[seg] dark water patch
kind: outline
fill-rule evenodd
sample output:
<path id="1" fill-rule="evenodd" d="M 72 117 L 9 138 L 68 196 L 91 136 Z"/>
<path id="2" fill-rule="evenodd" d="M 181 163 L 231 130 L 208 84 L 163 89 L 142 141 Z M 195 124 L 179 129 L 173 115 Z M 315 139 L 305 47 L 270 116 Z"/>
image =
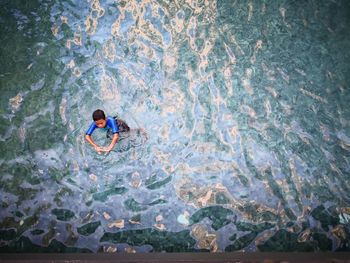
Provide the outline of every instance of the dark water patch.
<path id="1" fill-rule="evenodd" d="M 159 204 L 163 204 L 167 203 L 167 200 L 161 199 L 157 199 L 153 201 L 148 204 L 150 206 L 158 205 Z"/>
<path id="2" fill-rule="evenodd" d="M 238 210 L 242 212 L 243 213 L 248 214 L 250 218 L 254 221 L 258 221 L 260 220 L 267 221 L 271 221 L 273 222 L 278 220 L 280 218 L 276 214 L 270 211 L 259 211 L 259 206 L 256 204 L 255 204 L 248 203 L 243 206 L 238 206 Z"/>
<path id="3" fill-rule="evenodd" d="M 317 196 L 318 200 L 323 203 L 329 201 L 338 202 L 340 201 L 338 197 L 328 188 L 328 185 L 323 178 L 319 178 L 321 179 L 311 188 L 313 193 Z M 322 176 L 320 175 L 319 175 L 320 177 Z"/>
<path id="4" fill-rule="evenodd" d="M 169 176 L 162 180 L 157 181 L 157 175 L 154 175 L 145 181 L 145 183 L 146 187 L 151 190 L 157 189 L 165 185 L 171 181 L 172 177 L 173 176 Z"/>
<path id="5" fill-rule="evenodd" d="M 87 236 L 93 234 L 96 230 L 101 224 L 101 222 L 99 221 L 94 222 L 88 223 L 82 226 L 77 228 L 77 232 L 82 235 Z"/>
<path id="6" fill-rule="evenodd" d="M 27 129 L 26 134 L 27 139 L 25 142 L 26 147 L 28 151 L 32 153 L 38 150 L 46 150 L 51 148 L 54 143 L 60 143 L 62 140 L 58 139 L 63 137 L 65 133 L 65 128 L 61 125 L 47 125 L 52 122 L 53 114 L 49 112 L 40 116 L 40 118 L 35 119 L 32 123 L 32 125 L 35 125 L 36 129 Z M 33 100 L 30 100 L 30 98 L 26 98 L 27 103 L 23 105 L 24 110 L 25 110 L 34 114 L 44 108 L 50 107 L 49 103 L 51 102 L 53 94 L 52 95 L 52 90 L 49 90 L 46 98 L 42 95 L 44 95 L 43 91 L 40 91 L 40 95 L 41 99 L 38 103 L 29 103 L 32 101 L 37 101 L 37 96 L 33 96 Z M 60 171 L 56 171 L 54 167 L 51 167 L 54 174 L 55 170 L 57 174 L 60 174 Z M 42 135 L 45 134 L 45 136 Z"/>
<path id="7" fill-rule="evenodd" d="M 141 230 L 131 230 L 115 233 L 106 232 L 99 241 L 101 242 L 124 243 L 134 246 L 151 245 L 153 248 L 153 252 L 189 252 L 194 251 L 195 240 L 190 236 L 190 232 L 186 230 L 179 232 L 174 232 L 160 231 L 153 229 L 143 229 Z"/>
<path id="8" fill-rule="evenodd" d="M 250 233 L 241 237 L 236 240 L 235 240 L 233 244 L 228 246 L 225 248 L 225 252 L 235 251 L 240 250 L 247 246 L 254 240 L 257 235 L 257 233 L 253 232 L 254 233 Z"/>
<path id="9" fill-rule="evenodd" d="M 177 4 L 173 1 L 136 1 L 137 5 L 99 1 L 3 0 L 0 12 L 0 26 L 2 63 L 0 67 L 0 83 L 2 94 L 0 98 L 0 190 L 2 215 L 0 227 L 5 237 L 17 239 L 23 234 L 29 234 L 33 241 L 49 247 L 58 235 L 65 246 L 91 247 L 90 241 L 99 245 L 100 229 L 85 228 L 100 211 L 108 211 L 114 218 L 126 218 L 142 211 L 142 225 L 133 225 L 141 222 L 141 214 L 133 216 L 123 230 L 153 227 L 155 214 L 169 206 L 175 216 L 190 210 L 192 222 L 206 223 L 211 220 L 212 228 L 221 230 L 219 247 L 235 250 L 254 247 L 254 235 L 276 225 L 289 231 L 285 238 L 295 234 L 308 241 L 289 244 L 292 249 L 307 249 L 299 244 L 316 245 L 315 250 L 329 250 L 331 237 L 334 249 L 343 250 L 349 249 L 348 225 L 340 223 L 348 218 L 338 219 L 340 209 L 347 209 L 350 199 L 349 174 L 349 90 L 346 84 L 349 70 L 349 3 L 343 0 L 326 3 L 315 1 L 302 2 L 240 1 L 222 0 L 193 3 Z M 92 110 L 99 105 L 108 112 L 121 112 L 135 129 L 122 136 L 110 155 L 97 155 L 84 140 L 83 134 L 90 123 Z M 237 222 L 232 215 L 193 206 L 216 183 L 223 183 L 229 195 L 215 192 L 209 203 L 231 209 L 229 194 L 233 195 L 243 220 L 254 223 Z M 121 209 L 110 202 L 128 190 L 114 187 L 125 184 L 125 175 L 131 175 L 139 171 L 142 184 L 137 196 L 121 196 Z M 180 199 L 173 189 L 179 176 L 184 176 L 193 189 Z M 173 217 L 165 216 L 162 222 L 170 232 L 179 227 Z M 77 214 L 81 217 L 80 225 L 85 234 L 94 233 L 87 238 L 76 231 Z M 93 18 L 97 31 L 89 30 L 87 16 L 90 12 Z M 229 185 L 233 166 L 238 168 L 233 172 L 237 185 Z M 324 208 L 316 208 L 311 215 L 305 208 L 318 206 L 324 203 Z M 89 174 L 99 174 L 99 180 L 95 182 L 89 180 Z M 105 9 L 104 17 L 98 18 L 96 8 Z M 235 229 L 249 232 L 233 236 Z M 144 16 L 134 11 L 142 5 Z M 337 205 L 336 209 L 328 207 L 329 201 Z M 265 186 L 256 190 L 255 181 Z M 211 242 L 214 235 L 208 234 L 207 242 Z M 289 161 L 297 168 L 293 174 Z M 143 133 L 144 129 L 151 133 L 149 138 Z M 119 173 L 121 181 L 112 178 Z M 51 204 L 37 208 L 45 201 Z M 166 250 L 175 250 L 167 244 Z M 183 225 L 187 231 L 192 227 Z"/>
<path id="10" fill-rule="evenodd" d="M 55 2 L 47 3 L 40 1 L 33 0 L 26 3 L 19 1 L 6 1 L 2 2 L 0 26 L 0 33 L 2 37 L 2 44 L 1 48 L 5 55 L 7 63 L 0 66 L 0 72 L 11 72 L 4 81 L 2 87 L 4 87 L 4 93 L 0 100 L 2 106 L 4 101 L 8 98 L 11 88 L 18 92 L 18 89 L 26 86 L 25 83 L 36 83 L 41 74 L 36 74 L 24 69 L 31 63 L 33 59 L 39 61 L 45 61 L 45 57 L 40 57 L 36 55 L 37 48 L 36 44 L 44 38 L 49 42 L 53 39 L 52 32 L 51 34 L 50 8 Z M 39 63 L 32 66 L 34 68 L 38 67 L 42 69 L 38 72 L 45 72 L 46 63 Z M 40 23 L 37 22 L 33 13 L 34 10 L 40 17 Z M 19 28 L 19 22 L 21 25 Z M 18 30 L 13 30 L 18 28 Z"/>
<path id="11" fill-rule="evenodd" d="M 268 240 L 262 245 L 258 245 L 258 249 L 263 252 L 273 251 L 276 252 L 303 252 L 314 251 L 317 249 L 316 244 L 315 242 L 308 242 L 310 241 L 302 242 L 298 242 L 298 234 L 294 233 L 291 233 L 283 229 L 278 231 L 277 231 L 275 235 Z"/>
<path id="12" fill-rule="evenodd" d="M 39 191 L 38 189 L 28 188 L 21 187 L 17 187 L 16 193 L 18 197 L 18 201 L 15 203 L 18 205 L 22 204 L 22 201 L 25 200 L 31 200 L 35 199 L 36 195 Z"/>
<path id="13" fill-rule="evenodd" d="M 304 197 L 310 198 L 313 192 L 313 190 L 311 189 L 313 189 L 310 183 L 306 181 L 305 180 L 302 186 L 301 185 L 302 189 L 301 187 L 302 193 L 306 196 Z"/>
<path id="14" fill-rule="evenodd" d="M 23 200 L 30 200 L 35 199 L 37 193 L 40 192 L 41 188 L 31 188 L 29 184 L 28 187 L 20 186 L 27 182 L 32 185 L 36 185 L 38 177 L 34 176 L 33 177 L 33 173 L 32 169 L 34 169 L 34 165 L 26 164 L 15 164 L 11 166 L 5 164 L 1 168 L 1 174 L 8 174 L 12 175 L 12 179 L 2 179 L 0 188 L 4 191 L 15 194 L 17 197 L 18 195 L 17 205 L 21 204 Z"/>
<path id="15" fill-rule="evenodd" d="M 168 177 L 160 181 L 158 181 L 152 184 L 146 185 L 147 188 L 151 190 L 157 189 L 165 185 L 171 181 L 172 177 L 173 176 L 168 176 Z"/>
<path id="16" fill-rule="evenodd" d="M 15 240 L 11 242 L 7 245 L 2 247 L 0 247 L 0 253 L 92 253 L 92 251 L 88 249 L 84 248 L 68 247 L 59 241 L 55 239 L 53 239 L 47 247 L 37 245 L 31 242 L 31 240 L 27 237 L 23 236 L 16 240 Z"/>
<path id="17" fill-rule="evenodd" d="M 70 211 L 72 210 L 64 209 L 60 209 L 54 208 L 56 209 L 51 210 L 51 213 L 55 215 L 56 216 L 58 220 L 64 221 L 68 221 L 74 217 L 75 216 L 74 212 Z"/>
<path id="18" fill-rule="evenodd" d="M 79 187 L 79 186 L 76 181 L 71 178 L 67 178 L 67 182 L 75 186 Z M 80 187 L 80 189 L 84 189 L 82 188 Z"/>
<path id="19" fill-rule="evenodd" d="M 237 234 L 236 233 L 231 236 L 229 238 L 230 241 L 235 241 L 237 237 Z"/>
<path id="20" fill-rule="evenodd" d="M 287 216 L 292 220 L 296 220 L 297 218 L 295 214 L 293 212 L 287 205 L 287 203 L 284 197 L 282 190 L 278 185 L 272 175 L 271 167 L 268 167 L 264 172 L 264 176 L 268 182 L 269 185 L 272 190 L 272 191 L 276 197 L 278 197 L 281 201 Z M 300 200 L 295 196 L 295 198 L 296 202 L 300 204 Z M 292 195 L 292 191 L 290 191 L 291 196 Z"/>
<path id="21" fill-rule="evenodd" d="M 243 173 L 237 169 L 235 169 L 235 171 L 239 180 L 243 186 L 248 187 L 249 187 L 249 181 L 247 177 L 248 176 L 243 175 Z"/>
<path id="22" fill-rule="evenodd" d="M 93 218 L 95 212 L 93 211 L 95 210 L 91 210 L 87 212 L 85 211 L 86 212 L 81 212 L 80 214 L 80 218 L 82 218 L 82 219 L 81 223 L 84 224 L 85 224 L 90 221 L 91 218 Z"/>
<path id="23" fill-rule="evenodd" d="M 12 165 L 8 164 L 2 164 L 1 171 L 3 173 L 7 173 L 13 175 L 13 178 L 10 180 L 4 180 L 1 187 L 10 191 L 12 191 L 9 189 L 13 189 L 16 184 L 17 186 L 24 182 L 27 182 L 32 185 L 36 185 L 40 184 L 40 178 L 34 170 L 38 167 L 33 163 L 17 163 Z"/>
<path id="24" fill-rule="evenodd" d="M 115 195 L 121 195 L 127 192 L 127 188 L 123 187 L 115 187 L 111 188 L 102 192 L 94 193 L 93 195 L 93 199 L 97 201 L 103 202 L 107 200 L 108 198 L 109 197 Z"/>
<path id="25" fill-rule="evenodd" d="M 232 222 L 231 221 L 231 220 L 227 218 L 227 216 L 232 215 L 234 211 L 227 209 L 220 206 L 213 206 L 209 207 L 203 208 L 194 213 L 190 218 L 190 224 L 194 224 L 199 222 L 205 218 L 209 218 L 212 222 L 212 226 L 214 230 L 217 230 L 226 225 Z"/>
<path id="26" fill-rule="evenodd" d="M 86 206 L 88 207 L 92 205 L 93 201 L 91 198 L 90 200 L 89 200 L 86 202 L 85 203 Z"/>
<path id="27" fill-rule="evenodd" d="M 4 201 L 1 201 L 1 208 L 8 208 L 9 207 L 9 203 Z"/>
<path id="28" fill-rule="evenodd" d="M 345 239 L 341 239 L 340 242 L 339 246 L 338 247 L 335 251 L 337 252 L 339 251 L 350 252 L 350 231 L 348 229 L 344 229 L 345 233 Z"/>
<path id="29" fill-rule="evenodd" d="M 4 240 L 6 241 L 11 240 L 15 238 L 17 233 L 16 234 L 16 230 L 12 229 L 7 229 L 9 230 L 0 230 L 0 240 Z"/>
<path id="30" fill-rule="evenodd" d="M 322 251 L 332 251 L 332 240 L 328 238 L 326 234 L 320 233 L 314 233 L 312 234 L 312 238 L 316 243 L 317 241 L 317 247 Z"/>
<path id="31" fill-rule="evenodd" d="M 41 229 L 35 229 L 29 232 L 31 233 L 31 234 L 35 236 L 36 235 L 40 235 L 44 233 L 45 231 Z"/>
<path id="32" fill-rule="evenodd" d="M 275 214 L 269 211 L 265 211 L 257 213 L 256 217 L 255 215 L 255 220 L 260 221 L 276 221 L 278 218 L 279 217 Z"/>
<path id="33" fill-rule="evenodd" d="M 48 246 L 51 242 L 55 236 L 56 234 L 56 228 L 55 228 L 57 223 L 55 222 L 57 221 L 51 221 L 48 228 L 48 232 L 43 235 L 42 238 L 42 243 L 44 246 Z"/>
<path id="34" fill-rule="evenodd" d="M 141 222 L 141 214 L 135 214 L 137 215 L 133 215 L 130 219 L 129 222 L 133 224 L 140 224 Z"/>
<path id="35" fill-rule="evenodd" d="M 303 225 L 304 222 L 301 223 L 301 225 L 298 223 L 292 221 L 288 222 L 285 226 L 284 225 L 285 229 L 289 229 L 287 230 L 294 233 L 299 233 L 306 230 L 308 226 L 309 225 Z M 278 222 L 279 224 L 281 223 L 279 222 Z"/>
<path id="36" fill-rule="evenodd" d="M 255 233 L 259 233 L 263 231 L 271 228 L 275 226 L 276 225 L 266 222 L 262 223 L 257 225 L 246 222 L 238 222 L 234 225 L 236 225 L 237 230 L 242 231 L 250 231 Z"/>
<path id="37" fill-rule="evenodd" d="M 135 212 L 139 212 L 147 209 L 147 206 L 142 204 L 138 202 L 133 198 L 130 198 L 126 200 L 125 199 L 124 204 L 125 208 L 131 211 Z"/>
<path id="38" fill-rule="evenodd" d="M 27 217 L 19 221 L 16 221 L 16 219 L 12 217 L 5 217 L 1 223 L 0 224 L 0 228 L 2 229 L 13 228 L 17 230 L 17 236 L 20 236 L 22 233 L 36 225 L 39 219 L 39 215 L 35 213 L 34 215 L 30 216 Z"/>
<path id="39" fill-rule="evenodd" d="M 227 197 L 226 195 L 222 193 L 219 193 L 215 195 L 215 200 L 216 204 L 220 205 L 225 204 L 229 204 L 231 202 Z"/>
<path id="40" fill-rule="evenodd" d="M 261 172 L 259 172 L 257 168 L 253 165 L 253 161 L 251 157 L 250 157 L 248 152 L 247 149 L 244 149 L 244 154 L 245 160 L 247 167 L 251 173 L 255 178 L 259 180 L 263 180 L 264 179 Z"/>
<path id="41" fill-rule="evenodd" d="M 15 214 L 15 216 L 20 218 L 24 216 L 24 214 L 22 213 L 23 212 L 17 211 L 13 214 Z"/>
<path id="42" fill-rule="evenodd" d="M 74 246 L 79 237 L 74 231 L 73 226 L 70 224 L 66 224 L 66 228 L 65 226 L 67 233 L 68 231 L 68 236 L 66 240 L 65 239 L 64 244 L 68 245 L 69 246 Z"/>
<path id="43" fill-rule="evenodd" d="M 276 182 L 272 175 L 271 167 L 269 167 L 262 172 L 261 172 L 254 166 L 253 162 L 246 149 L 244 151 L 245 160 L 248 168 L 253 175 L 253 176 L 262 181 L 267 181 L 270 188 L 275 196 L 280 199 L 285 211 L 287 216 L 292 220 L 296 220 L 296 216 L 290 208 L 286 206 L 287 203 L 284 197 L 282 189 L 279 186 Z"/>
<path id="44" fill-rule="evenodd" d="M 11 228 L 13 227 L 17 229 L 17 226 L 19 226 L 19 221 L 16 221 L 14 217 L 5 217 L 0 224 L 0 228 L 4 229 L 7 228 Z"/>
<path id="45" fill-rule="evenodd" d="M 63 204 L 62 198 L 66 196 L 73 196 L 73 190 L 67 187 L 63 187 L 59 189 L 55 195 L 53 201 L 54 199 L 54 201 L 58 206 L 62 206 Z"/>
<path id="46" fill-rule="evenodd" d="M 324 230 L 327 231 L 329 230 L 329 226 L 334 226 L 338 224 L 339 224 L 339 219 L 338 215 L 337 217 L 333 215 L 322 205 L 320 205 L 311 212 L 311 216 L 317 220 L 321 222 L 321 225 Z"/>
<path id="47" fill-rule="evenodd" d="M 60 185 L 62 180 L 70 175 L 70 173 L 68 169 L 66 168 L 62 168 L 64 169 L 54 167 L 51 167 L 48 169 L 48 173 L 51 179 Z M 64 187 L 63 191 L 62 189 L 62 194 L 72 194 L 71 191 L 68 190 L 67 187 Z M 59 160 L 51 159 L 58 164 L 59 162 Z"/>

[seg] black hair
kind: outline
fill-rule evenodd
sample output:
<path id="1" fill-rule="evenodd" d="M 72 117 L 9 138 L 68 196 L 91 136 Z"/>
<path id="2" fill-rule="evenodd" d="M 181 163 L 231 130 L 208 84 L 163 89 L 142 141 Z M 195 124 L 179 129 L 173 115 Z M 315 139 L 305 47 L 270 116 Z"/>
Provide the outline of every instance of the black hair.
<path id="1" fill-rule="evenodd" d="M 103 119 L 105 120 L 106 119 L 105 114 L 102 110 L 98 109 L 94 111 L 92 115 L 93 120 L 95 121 Z"/>

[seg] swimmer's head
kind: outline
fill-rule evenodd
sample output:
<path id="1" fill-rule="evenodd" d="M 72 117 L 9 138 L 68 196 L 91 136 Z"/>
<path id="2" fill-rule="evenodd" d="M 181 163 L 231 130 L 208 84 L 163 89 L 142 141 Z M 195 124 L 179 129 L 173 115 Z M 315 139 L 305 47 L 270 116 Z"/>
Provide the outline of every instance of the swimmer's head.
<path id="1" fill-rule="evenodd" d="M 102 110 L 98 109 L 93 112 L 92 117 L 94 121 L 98 128 L 104 128 L 106 125 L 106 119 L 105 114 Z"/>

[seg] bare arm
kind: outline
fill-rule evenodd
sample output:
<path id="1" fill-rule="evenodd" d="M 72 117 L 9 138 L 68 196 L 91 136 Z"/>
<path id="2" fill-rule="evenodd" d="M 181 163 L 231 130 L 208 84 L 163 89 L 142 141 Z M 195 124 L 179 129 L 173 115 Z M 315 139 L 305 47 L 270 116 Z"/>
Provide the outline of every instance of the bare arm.
<path id="1" fill-rule="evenodd" d="M 86 134 L 85 137 L 85 138 L 94 148 L 97 152 L 101 152 L 102 150 L 102 148 L 96 144 L 94 142 L 91 137 L 91 136 Z"/>

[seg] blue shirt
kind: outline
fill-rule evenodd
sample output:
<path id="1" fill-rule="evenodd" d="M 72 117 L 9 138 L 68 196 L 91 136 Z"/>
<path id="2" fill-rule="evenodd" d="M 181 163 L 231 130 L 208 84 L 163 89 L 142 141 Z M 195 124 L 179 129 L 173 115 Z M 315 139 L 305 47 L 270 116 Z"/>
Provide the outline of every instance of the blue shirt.
<path id="1" fill-rule="evenodd" d="M 109 128 L 111 129 L 113 134 L 119 132 L 119 127 L 115 119 L 111 117 L 107 117 L 106 124 L 107 125 L 103 128 Z M 98 128 L 94 121 L 90 126 L 86 133 L 86 135 L 91 135 L 96 128 Z"/>

